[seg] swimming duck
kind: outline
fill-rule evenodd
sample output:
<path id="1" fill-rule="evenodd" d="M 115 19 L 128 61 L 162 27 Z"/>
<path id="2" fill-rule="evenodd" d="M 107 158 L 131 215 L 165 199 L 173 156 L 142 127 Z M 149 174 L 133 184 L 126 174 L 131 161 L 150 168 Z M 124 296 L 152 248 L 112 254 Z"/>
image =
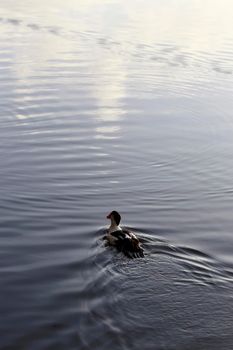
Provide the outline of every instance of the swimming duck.
<path id="1" fill-rule="evenodd" d="M 119 225 L 121 220 L 121 216 L 118 212 L 114 210 L 107 215 L 107 219 L 111 219 L 111 223 L 107 231 L 107 233 L 106 238 L 109 244 L 115 246 L 120 251 L 121 251 L 127 256 L 131 258 L 136 257 L 144 257 L 143 250 L 140 245 L 140 243 L 138 239 L 135 235 L 135 234 L 131 232 L 126 229 L 122 229 Z"/>

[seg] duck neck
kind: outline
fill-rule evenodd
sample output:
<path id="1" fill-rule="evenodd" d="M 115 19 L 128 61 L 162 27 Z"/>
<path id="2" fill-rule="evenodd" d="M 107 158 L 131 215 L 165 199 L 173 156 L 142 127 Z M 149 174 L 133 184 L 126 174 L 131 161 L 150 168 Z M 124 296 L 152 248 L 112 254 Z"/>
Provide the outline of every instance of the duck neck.
<path id="1" fill-rule="evenodd" d="M 115 231 L 121 230 L 120 226 L 116 224 L 115 220 L 112 218 L 111 219 L 111 223 L 108 229 L 108 232 L 111 233 Z"/>

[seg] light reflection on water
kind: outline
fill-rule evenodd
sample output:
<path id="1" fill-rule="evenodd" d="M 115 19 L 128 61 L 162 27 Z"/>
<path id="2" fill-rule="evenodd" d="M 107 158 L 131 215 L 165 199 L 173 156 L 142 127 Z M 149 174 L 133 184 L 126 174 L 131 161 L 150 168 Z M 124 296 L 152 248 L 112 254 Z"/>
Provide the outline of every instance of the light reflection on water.
<path id="1" fill-rule="evenodd" d="M 0 327 L 1 349 L 125 349 L 213 349 L 229 350 L 232 346 L 232 217 L 233 169 L 231 160 L 233 148 L 232 98 L 233 48 L 232 2 L 228 0 L 218 1 L 131 1 L 123 2 L 91 0 L 87 1 L 27 1 L 3 0 L 0 6 L 0 83 L 0 148 L 0 204 L 1 212 L 0 239 L 1 313 L 4 323 Z M 102 240 L 106 215 L 112 208 L 122 212 L 123 221 L 138 234 L 144 246 L 147 258 L 131 261 L 104 246 Z"/>

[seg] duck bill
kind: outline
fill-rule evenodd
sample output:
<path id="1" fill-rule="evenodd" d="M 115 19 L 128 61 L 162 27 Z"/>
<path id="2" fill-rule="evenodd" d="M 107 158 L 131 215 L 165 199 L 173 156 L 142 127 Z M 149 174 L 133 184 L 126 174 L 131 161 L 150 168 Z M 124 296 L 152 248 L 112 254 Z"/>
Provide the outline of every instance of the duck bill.
<path id="1" fill-rule="evenodd" d="M 111 213 L 110 213 L 105 217 L 108 219 L 112 218 L 111 217 Z"/>

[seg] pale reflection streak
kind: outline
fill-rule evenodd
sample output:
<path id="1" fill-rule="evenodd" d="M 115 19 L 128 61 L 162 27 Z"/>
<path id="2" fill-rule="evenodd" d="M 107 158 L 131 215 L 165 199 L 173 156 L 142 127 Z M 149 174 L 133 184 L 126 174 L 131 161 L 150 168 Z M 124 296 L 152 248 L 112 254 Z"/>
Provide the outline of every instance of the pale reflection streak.
<path id="1" fill-rule="evenodd" d="M 117 137 L 116 132 L 117 134 L 120 130 L 120 126 L 107 126 L 103 127 L 97 127 L 96 130 L 96 134 L 95 138 L 98 139 L 112 139 Z"/>
<path id="2" fill-rule="evenodd" d="M 123 60 L 123 57 L 119 55 L 115 55 L 114 52 L 108 51 L 101 54 L 97 61 L 96 60 L 94 69 L 98 72 L 98 78 L 95 85 L 93 88 L 92 92 L 97 102 L 96 118 L 104 125 L 96 128 L 97 138 L 114 138 L 118 136 L 120 131 L 121 123 L 119 123 L 124 114 L 124 109 L 121 100 L 125 95 L 125 85 L 127 77 Z"/>
<path id="3" fill-rule="evenodd" d="M 94 89 L 93 94 L 97 100 L 98 108 L 98 119 L 104 122 L 115 122 L 120 119 L 124 112 L 121 105 L 120 100 L 125 95 L 125 91 L 124 84 L 126 79 L 126 75 L 125 70 L 121 61 L 121 57 L 118 56 L 114 57 L 114 56 L 109 58 L 110 52 L 108 57 L 102 57 L 100 61 L 96 63 L 95 68 L 98 72 L 97 84 Z"/>

